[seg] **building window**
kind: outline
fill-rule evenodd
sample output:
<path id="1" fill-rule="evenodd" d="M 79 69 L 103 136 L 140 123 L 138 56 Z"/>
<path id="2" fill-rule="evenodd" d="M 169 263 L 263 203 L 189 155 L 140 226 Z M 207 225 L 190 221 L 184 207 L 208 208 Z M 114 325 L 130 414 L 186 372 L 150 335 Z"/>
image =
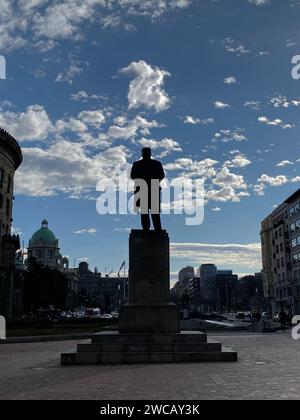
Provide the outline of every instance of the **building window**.
<path id="1" fill-rule="evenodd" d="M 3 209 L 3 196 L 4 195 L 0 194 L 0 209 Z"/>
<path id="2" fill-rule="evenodd" d="M 1 167 L 0 170 L 0 187 L 4 186 L 3 185 L 4 179 L 4 171 Z"/>
<path id="3" fill-rule="evenodd" d="M 9 174 L 8 178 L 7 189 L 7 193 L 10 194 L 11 190 L 11 177 Z"/>
<path id="4" fill-rule="evenodd" d="M 11 200 L 7 199 L 6 206 L 6 212 L 7 218 L 9 216 L 10 212 L 10 208 L 11 204 L 10 206 L 10 201 Z"/>
<path id="5" fill-rule="evenodd" d="M 37 257 L 41 259 L 42 257 L 43 259 L 43 252 L 40 248 L 37 252 Z"/>

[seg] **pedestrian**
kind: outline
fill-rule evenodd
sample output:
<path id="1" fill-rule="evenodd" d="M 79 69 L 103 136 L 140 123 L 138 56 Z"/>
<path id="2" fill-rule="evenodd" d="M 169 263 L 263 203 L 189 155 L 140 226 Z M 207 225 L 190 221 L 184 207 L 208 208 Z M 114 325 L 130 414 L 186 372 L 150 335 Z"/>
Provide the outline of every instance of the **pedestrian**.
<path id="1" fill-rule="evenodd" d="M 287 316 L 287 322 L 290 329 L 292 328 L 293 313 L 291 309 L 290 309 Z"/>
<path id="2" fill-rule="evenodd" d="M 284 334 L 286 331 L 286 326 L 287 316 L 285 312 L 285 311 L 282 310 L 279 317 L 280 317 L 281 329 L 281 330 Z"/>

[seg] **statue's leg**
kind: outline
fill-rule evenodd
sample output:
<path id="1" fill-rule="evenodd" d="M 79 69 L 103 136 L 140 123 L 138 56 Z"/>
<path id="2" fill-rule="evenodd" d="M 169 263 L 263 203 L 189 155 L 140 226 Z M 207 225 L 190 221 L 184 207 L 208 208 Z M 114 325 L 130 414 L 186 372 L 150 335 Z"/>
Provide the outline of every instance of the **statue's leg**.
<path id="1" fill-rule="evenodd" d="M 141 221 L 143 230 L 149 231 L 150 229 L 150 218 L 149 213 L 145 214 L 141 214 Z"/>
<path id="2" fill-rule="evenodd" d="M 152 218 L 154 229 L 157 231 L 161 231 L 162 229 L 160 214 L 152 214 Z"/>

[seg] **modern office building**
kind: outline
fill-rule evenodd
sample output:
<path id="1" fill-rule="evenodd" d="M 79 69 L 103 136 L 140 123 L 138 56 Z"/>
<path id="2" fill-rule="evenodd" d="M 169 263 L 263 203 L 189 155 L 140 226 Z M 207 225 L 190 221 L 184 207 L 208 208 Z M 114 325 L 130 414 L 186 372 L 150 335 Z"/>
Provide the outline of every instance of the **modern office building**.
<path id="1" fill-rule="evenodd" d="M 217 305 L 218 311 L 222 313 L 236 311 L 237 307 L 238 297 L 238 276 L 233 274 L 232 270 L 218 270 L 216 277 L 217 301 Z"/>
<path id="2" fill-rule="evenodd" d="M 261 229 L 262 256 L 264 291 L 265 296 L 273 313 L 277 311 L 286 310 L 291 310 L 296 314 L 300 314 L 300 188 L 298 190 L 277 207 L 267 218 L 262 221 Z"/>
<path id="3" fill-rule="evenodd" d="M 213 264 L 202 264 L 199 269 L 201 285 L 202 295 L 203 299 L 206 303 L 208 310 L 216 310 L 217 292 L 217 283 L 216 285 L 217 267 Z"/>

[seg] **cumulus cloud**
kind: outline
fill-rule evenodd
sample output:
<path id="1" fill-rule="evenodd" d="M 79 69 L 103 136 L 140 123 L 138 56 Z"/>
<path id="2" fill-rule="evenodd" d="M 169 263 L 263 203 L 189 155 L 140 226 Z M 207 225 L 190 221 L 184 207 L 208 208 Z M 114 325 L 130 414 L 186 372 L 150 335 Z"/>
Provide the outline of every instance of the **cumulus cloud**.
<path id="1" fill-rule="evenodd" d="M 226 77 L 224 80 L 224 84 L 230 85 L 238 83 L 237 82 L 237 81 L 236 77 L 232 76 L 228 76 L 230 77 Z"/>
<path id="2" fill-rule="evenodd" d="M 160 156 L 161 157 L 166 156 L 171 153 L 174 152 L 182 152 L 182 148 L 178 142 L 174 140 L 169 138 L 165 138 L 159 141 L 158 140 L 148 139 L 143 138 L 139 140 L 139 144 L 140 143 L 142 147 L 149 147 L 154 150 L 161 149 L 165 150 L 164 151 Z"/>
<path id="3" fill-rule="evenodd" d="M 275 96 L 270 99 L 270 104 L 274 106 L 274 108 L 288 108 L 292 106 L 296 107 L 300 106 L 300 99 L 289 100 L 287 97 L 279 94 L 280 95 Z"/>
<path id="4" fill-rule="evenodd" d="M 258 195 L 264 195 L 266 187 L 268 186 L 273 187 L 279 187 L 289 182 L 288 177 L 284 175 L 272 176 L 266 175 L 268 174 L 263 174 L 257 181 L 253 188 L 255 193 Z"/>
<path id="5" fill-rule="evenodd" d="M 251 163 L 251 161 L 243 154 L 239 153 L 235 155 L 234 158 L 224 163 L 224 166 L 237 168 L 241 168 L 249 166 Z"/>
<path id="6" fill-rule="evenodd" d="M 165 92 L 164 87 L 165 77 L 170 76 L 170 73 L 158 67 L 152 66 L 141 59 L 139 62 L 133 62 L 128 66 L 120 70 L 120 73 L 126 75 L 135 77 L 130 83 L 128 97 L 129 109 L 144 107 L 148 109 L 153 108 L 157 111 L 161 111 L 167 109 L 169 106 L 170 100 L 167 93 Z"/>
<path id="7" fill-rule="evenodd" d="M 127 121 L 126 117 L 118 117 L 114 119 L 114 124 L 109 127 L 107 135 L 111 139 L 124 139 L 122 140 L 134 139 L 138 134 L 145 136 L 150 134 L 150 129 L 160 127 L 160 125 L 157 121 L 153 120 L 150 121 L 143 117 L 138 115 L 131 120 Z"/>
<path id="8" fill-rule="evenodd" d="M 290 166 L 294 165 L 294 162 L 288 160 L 284 160 L 280 162 L 275 166 L 279 167 L 283 167 Z"/>
<path id="9" fill-rule="evenodd" d="M 192 116 L 187 116 L 184 118 L 184 122 L 185 124 L 200 125 L 205 125 L 212 124 L 215 122 L 213 117 L 212 119 L 212 117 L 204 119 L 196 118 Z"/>
<path id="10" fill-rule="evenodd" d="M 9 111 L 0 111 L 0 126 L 10 132 L 14 137 L 20 141 L 26 141 L 41 140 L 45 139 L 53 128 L 52 124 L 48 115 L 46 111 L 43 106 L 36 104 L 28 107 L 25 112 L 20 112 L 20 113 Z"/>
<path id="11" fill-rule="evenodd" d="M 215 134 L 213 140 L 213 142 L 220 141 L 226 143 L 232 141 L 242 142 L 247 140 L 247 138 L 244 133 L 244 129 L 238 128 L 237 128 L 233 130 L 226 129 L 222 129 L 216 133 Z"/>
<path id="12" fill-rule="evenodd" d="M 214 105 L 216 109 L 223 109 L 230 108 L 230 105 L 226 103 L 219 100 L 217 101 L 215 101 Z"/>
<path id="13" fill-rule="evenodd" d="M 295 127 L 293 126 L 295 125 L 285 123 L 280 119 L 278 119 L 272 120 L 264 116 L 260 116 L 258 119 L 259 122 L 265 125 L 270 126 L 277 126 L 282 128 L 283 129 L 287 129 Z"/>
<path id="14" fill-rule="evenodd" d="M 187 8 L 190 4 L 191 0 L 149 0 L 145 1 L 135 0 L 88 0 L 84 1 L 78 0 L 19 0 L 16 8 L 14 0 L 1 0 L 0 29 L 0 43 L 7 50 L 21 48 L 27 45 L 45 50 L 57 46 L 59 41 L 68 39 L 74 41 L 84 39 L 87 23 L 104 28 L 119 28 L 129 30 L 135 28 L 129 20 L 136 16 L 143 16 L 152 20 L 158 19 L 165 13 Z"/>
<path id="15" fill-rule="evenodd" d="M 63 192 L 67 197 L 78 198 L 84 198 L 92 191 L 94 192 L 100 178 L 104 182 L 113 179 L 118 175 L 115 173 L 116 167 L 127 170 L 127 160 L 131 153 L 123 146 L 112 147 L 100 153 L 90 156 L 86 151 L 83 144 L 66 140 L 60 140 L 43 149 L 37 147 L 31 148 L 23 148 L 23 155 L 24 159 L 23 163 L 16 174 L 16 192 L 23 195 L 40 197 L 53 196 Z"/>

